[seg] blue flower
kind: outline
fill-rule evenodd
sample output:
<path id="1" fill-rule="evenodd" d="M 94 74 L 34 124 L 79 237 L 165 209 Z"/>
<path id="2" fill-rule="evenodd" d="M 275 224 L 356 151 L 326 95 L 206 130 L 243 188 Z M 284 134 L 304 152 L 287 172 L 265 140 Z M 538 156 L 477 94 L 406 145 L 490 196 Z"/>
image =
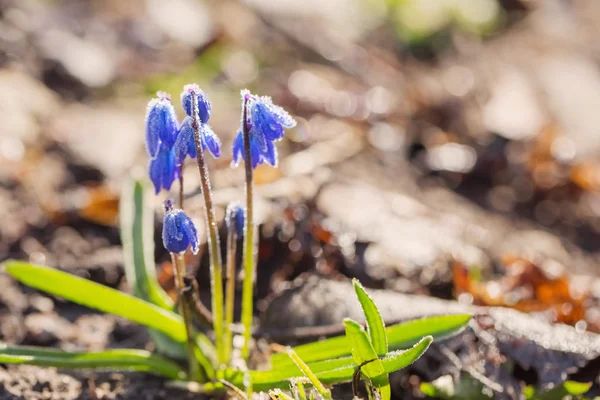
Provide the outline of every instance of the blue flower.
<path id="1" fill-rule="evenodd" d="M 186 117 L 181 126 L 174 145 L 173 148 L 175 153 L 177 165 L 181 165 L 188 154 L 192 158 L 197 157 L 194 135 L 194 130 L 192 126 L 192 117 Z M 202 151 L 203 151 L 207 148 L 212 154 L 216 158 L 220 157 L 220 148 L 221 144 L 220 140 L 209 125 L 201 122 L 200 127 L 200 135 Z"/>
<path id="2" fill-rule="evenodd" d="M 239 202 L 232 202 L 227 206 L 226 216 L 226 220 L 225 220 L 228 230 L 234 229 L 234 232 L 238 238 L 243 236 L 245 220 L 245 214 L 243 209 Z"/>
<path id="3" fill-rule="evenodd" d="M 190 217 L 182 209 L 174 209 L 170 200 L 164 202 L 165 211 L 162 236 L 164 246 L 170 253 L 180 253 L 185 252 L 190 245 L 192 246 L 192 253 L 197 254 L 199 247 L 199 240 L 197 230 Z"/>
<path id="4" fill-rule="evenodd" d="M 156 158 L 150 160 L 149 165 L 149 176 L 154 185 L 156 194 L 158 194 L 161 189 L 169 190 L 171 188 L 173 181 L 179 178 L 179 169 L 176 164 L 175 154 L 172 148 L 170 150 L 166 145 L 161 144 Z"/>
<path id="5" fill-rule="evenodd" d="M 147 151 L 151 158 L 156 158 L 158 154 L 161 142 L 169 148 L 174 144 L 178 128 L 178 123 L 175 111 L 168 94 L 163 92 L 157 92 L 157 98 L 153 99 L 148 103 L 145 120 L 145 139 Z"/>
<path id="6" fill-rule="evenodd" d="M 247 112 L 247 120 L 245 121 L 249 130 L 251 159 L 253 168 L 260 164 L 266 163 L 277 167 L 277 150 L 273 142 L 281 140 L 284 135 L 284 128 L 291 128 L 296 125 L 296 121 L 282 108 L 273 104 L 270 97 L 252 95 L 248 90 L 243 90 L 241 93 L 243 101 L 246 102 Z M 232 150 L 233 155 L 234 165 L 238 165 L 240 158 L 245 160 L 242 129 L 240 129 L 234 139 Z"/>
<path id="7" fill-rule="evenodd" d="M 284 135 L 284 128 L 292 128 L 296 125 L 296 121 L 282 108 L 273 104 L 270 97 L 263 96 L 259 97 L 255 96 L 254 98 L 250 97 L 250 106 L 249 113 L 251 126 L 256 135 L 264 136 L 265 140 L 276 141 L 282 139 Z"/>
<path id="8" fill-rule="evenodd" d="M 192 94 L 195 94 L 197 98 L 198 109 L 199 113 L 199 117 L 202 123 L 207 123 L 210 117 L 212 108 L 210 100 L 209 101 L 207 97 L 197 84 L 189 84 L 184 86 L 184 88 L 181 94 L 181 103 L 184 110 L 187 115 L 191 117 L 193 113 L 192 106 Z"/>
<path id="9" fill-rule="evenodd" d="M 277 154 L 278 155 L 274 142 L 270 141 L 265 141 L 265 148 L 261 148 L 261 143 L 258 142 L 255 135 L 253 135 L 251 129 L 250 134 L 250 147 L 252 168 L 256 168 L 260 164 L 266 163 L 276 168 L 278 160 Z M 240 129 L 234 139 L 232 148 L 234 167 L 239 164 L 240 159 L 245 159 L 244 152 L 243 132 Z"/>

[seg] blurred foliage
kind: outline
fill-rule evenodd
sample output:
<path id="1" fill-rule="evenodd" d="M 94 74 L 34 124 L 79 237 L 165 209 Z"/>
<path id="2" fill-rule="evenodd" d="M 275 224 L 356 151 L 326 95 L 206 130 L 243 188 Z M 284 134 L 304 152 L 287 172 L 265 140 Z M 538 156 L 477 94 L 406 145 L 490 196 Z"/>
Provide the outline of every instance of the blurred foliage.
<path id="1" fill-rule="evenodd" d="M 476 1 L 464 0 L 387 0 L 388 14 L 399 37 L 408 43 L 417 44 L 429 40 L 437 34 L 450 26 L 455 26 L 462 30 L 481 36 L 493 33 L 503 26 L 505 18 L 504 11 L 497 0 L 480 0 Z"/>

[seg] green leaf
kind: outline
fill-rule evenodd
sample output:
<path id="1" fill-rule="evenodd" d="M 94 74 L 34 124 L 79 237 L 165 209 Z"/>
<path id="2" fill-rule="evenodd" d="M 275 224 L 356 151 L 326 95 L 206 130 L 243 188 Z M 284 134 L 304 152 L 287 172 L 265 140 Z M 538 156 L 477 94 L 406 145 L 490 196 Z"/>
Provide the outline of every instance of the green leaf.
<path id="1" fill-rule="evenodd" d="M 174 303 L 157 281 L 155 265 L 153 257 L 154 251 L 153 231 L 154 219 L 152 208 L 149 204 L 150 190 L 139 180 L 127 180 L 122 192 L 119 208 L 121 240 L 123 245 L 123 252 L 126 277 L 133 294 L 137 297 L 170 311 L 174 311 Z M 159 352 L 181 359 L 185 358 L 185 346 L 156 330 L 150 329 L 149 333 Z"/>
<path id="2" fill-rule="evenodd" d="M 121 198 L 119 207 L 121 239 L 123 244 L 125 271 L 127 280 L 135 296 L 168 310 L 174 310 L 174 303 L 157 281 L 154 259 L 154 242 L 153 238 L 154 228 L 154 219 L 152 208 L 149 203 L 149 189 L 139 180 L 127 182 L 121 194 Z"/>
<path id="3" fill-rule="evenodd" d="M 178 342 L 184 342 L 186 337 L 186 331 L 181 317 L 174 313 L 120 291 L 102 285 L 55 269 L 31 264 L 24 262 L 11 260 L 4 264 L 6 272 L 21 282 L 34 288 L 59 296 L 76 303 L 105 312 L 121 316 L 130 320 L 160 331 Z"/>
<path id="4" fill-rule="evenodd" d="M 366 364 L 361 367 L 361 371 L 369 378 L 372 383 L 379 391 L 383 400 L 389 400 L 391 396 L 391 391 L 388 376 L 378 355 L 373 347 L 367 334 L 361 325 L 351 319 L 347 318 L 344 321 L 346 336 L 350 345 L 352 356 L 357 365 Z"/>
<path id="5" fill-rule="evenodd" d="M 164 358 L 143 350 L 127 349 L 117 349 L 98 352 L 71 352 L 26 346 L 10 346 L 0 342 L 0 363 L 38 365 L 72 369 L 87 368 L 132 371 L 142 371 L 157 374 L 173 380 L 186 379 L 186 372 L 176 364 Z"/>
<path id="6" fill-rule="evenodd" d="M 353 279 L 353 284 L 355 291 L 364 313 L 367 325 L 367 329 L 369 334 L 370 340 L 373 347 L 378 355 L 383 355 L 387 353 L 388 349 L 387 336 L 385 328 L 385 324 L 377 307 L 374 302 L 357 279 Z"/>
<path id="7" fill-rule="evenodd" d="M 297 355 L 291 347 L 288 347 L 286 351 L 288 355 L 294 362 L 302 372 L 311 382 L 317 391 L 326 399 L 332 399 L 330 390 L 324 387 L 323 385 L 312 371 L 308 365 Z"/>
<path id="8" fill-rule="evenodd" d="M 441 340 L 457 333 L 463 329 L 471 318 L 471 314 L 451 315 L 428 317 L 405 322 L 390 326 L 386 328 L 389 350 L 397 350 L 409 348 L 426 336 L 431 335 L 436 340 Z M 316 342 L 293 347 L 297 354 L 307 363 L 347 356 L 350 354 L 345 336 L 340 336 Z M 281 368 L 286 365 L 292 364 L 287 355 L 279 353 L 272 356 L 271 363 L 273 368 Z"/>
<path id="9" fill-rule="evenodd" d="M 320 381 L 325 384 L 334 384 L 346 382 L 350 382 L 357 366 L 352 357 L 348 356 L 342 358 L 326 360 L 307 364 Z M 250 371 L 251 380 L 255 391 L 267 391 L 274 388 L 286 389 L 290 379 L 299 377 L 303 375 L 301 370 L 293 363 L 282 368 L 276 367 L 268 371 Z M 410 349 L 391 352 L 384 357 L 380 359 L 387 374 L 403 368 L 411 364 L 419 358 L 428 348 L 432 341 L 432 337 L 425 337 Z M 243 387 L 244 383 L 244 376 L 242 372 L 230 369 L 225 370 L 227 380 L 239 387 Z"/>

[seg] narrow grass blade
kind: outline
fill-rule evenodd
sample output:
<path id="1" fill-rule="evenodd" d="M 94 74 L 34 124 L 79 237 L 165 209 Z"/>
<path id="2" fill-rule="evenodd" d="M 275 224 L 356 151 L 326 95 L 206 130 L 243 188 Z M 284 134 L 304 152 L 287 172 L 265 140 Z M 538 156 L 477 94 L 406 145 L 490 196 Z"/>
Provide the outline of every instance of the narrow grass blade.
<path id="1" fill-rule="evenodd" d="M 350 319 L 345 319 L 344 324 L 348 341 L 354 361 L 357 365 L 366 364 L 360 369 L 370 380 L 374 387 L 378 389 L 381 395 L 382 400 L 389 400 L 391 397 L 391 390 L 389 382 L 388 375 L 385 371 L 383 364 L 375 351 L 367 334 L 361 325 Z"/>
<path id="2" fill-rule="evenodd" d="M 323 385 L 312 371 L 308 365 L 299 357 L 291 347 L 287 347 L 286 351 L 288 355 L 294 362 L 302 372 L 311 382 L 317 391 L 326 399 L 330 400 L 332 399 L 330 390 L 324 387 Z"/>
<path id="3" fill-rule="evenodd" d="M 186 372 L 176 364 L 164 358 L 143 350 L 125 349 L 117 349 L 98 352 L 70 352 L 26 346 L 11 346 L 4 344 L 0 344 L 0 363 L 37 365 L 42 366 L 51 366 L 59 368 L 77 369 L 86 368 L 131 371 L 141 371 L 153 373 L 174 380 L 181 380 L 186 379 Z"/>
<path id="4" fill-rule="evenodd" d="M 154 259 L 154 243 L 153 239 L 154 223 L 152 208 L 149 203 L 149 192 L 146 186 L 139 180 L 127 182 L 121 194 L 119 209 L 121 238 L 123 245 L 125 269 L 127 280 L 135 296 L 169 310 L 174 310 L 174 303 L 157 281 Z"/>
<path id="5" fill-rule="evenodd" d="M 306 393 L 303 382 L 299 379 L 294 378 L 290 380 L 290 385 L 295 398 L 295 400 L 307 400 Z"/>
<path id="6" fill-rule="evenodd" d="M 353 284 L 355 291 L 364 313 L 367 325 L 367 329 L 371 343 L 375 351 L 379 355 L 383 355 L 387 353 L 388 349 L 387 336 L 385 328 L 385 324 L 377 307 L 371 297 L 367 293 L 364 288 L 357 279 L 353 279 Z"/>
<path id="7" fill-rule="evenodd" d="M 55 269 L 19 261 L 9 261 L 4 264 L 6 272 L 21 282 L 34 288 L 59 296 L 76 303 L 105 312 L 120 316 L 162 332 L 178 342 L 184 342 L 186 337 L 185 329 L 181 317 L 174 313 L 120 291 L 93 282 Z"/>
<path id="8" fill-rule="evenodd" d="M 273 389 L 275 390 L 270 390 L 268 393 L 271 399 L 276 400 L 294 400 L 292 397 L 281 391 L 281 389 Z"/>
<path id="9" fill-rule="evenodd" d="M 119 207 L 121 240 L 123 245 L 124 262 L 126 277 L 133 294 L 137 297 L 170 311 L 174 310 L 174 303 L 160 285 L 157 279 L 153 256 L 154 252 L 153 231 L 154 221 L 152 209 L 149 204 L 149 198 L 151 194 L 146 185 L 141 180 L 128 180 L 123 188 Z M 150 329 L 149 333 L 159 352 L 180 359 L 185 358 L 185 347 L 158 331 Z"/>
<path id="10" fill-rule="evenodd" d="M 324 384 L 334 384 L 346 382 L 350 382 L 357 365 L 351 356 L 321 361 L 307 364 L 320 381 Z M 281 368 L 277 367 L 267 371 L 250 371 L 251 378 L 255 391 L 268 391 L 269 389 L 276 388 L 286 389 L 290 379 L 299 377 L 303 375 L 301 370 L 293 363 Z M 425 337 L 413 347 L 407 350 L 401 350 L 388 353 L 386 356 L 380 359 L 386 373 L 390 373 L 403 368 L 411 364 L 419 358 L 428 348 L 432 341 L 431 337 Z M 226 372 L 227 380 L 239 387 L 243 387 L 243 375 L 240 371 L 228 370 Z"/>
<path id="11" fill-rule="evenodd" d="M 471 314 L 457 314 L 422 318 L 393 325 L 386 328 L 387 337 L 389 350 L 399 350 L 409 348 L 426 336 L 430 335 L 437 341 L 451 336 L 462 330 L 471 318 Z M 297 354 L 307 363 L 347 356 L 350 354 L 345 336 L 339 336 L 321 341 L 293 347 Z M 272 368 L 281 368 L 292 363 L 286 354 L 279 353 L 272 356 L 271 361 Z"/>

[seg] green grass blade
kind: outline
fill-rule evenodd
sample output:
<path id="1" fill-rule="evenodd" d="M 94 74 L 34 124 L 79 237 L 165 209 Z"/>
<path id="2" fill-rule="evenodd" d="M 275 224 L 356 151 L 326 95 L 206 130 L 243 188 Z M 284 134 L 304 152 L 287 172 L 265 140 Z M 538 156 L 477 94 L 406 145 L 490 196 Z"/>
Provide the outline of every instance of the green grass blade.
<path id="1" fill-rule="evenodd" d="M 351 356 L 341 358 L 321 361 L 307 364 L 320 381 L 324 384 L 334 384 L 346 382 L 350 382 L 357 365 Z M 299 377 L 303 375 L 301 370 L 293 363 L 289 365 L 281 368 L 277 367 L 267 371 L 250 371 L 253 386 L 256 391 L 267 391 L 274 388 L 286 389 L 290 379 Z M 420 357 L 427 349 L 431 343 L 431 336 L 421 340 L 410 349 L 391 352 L 384 357 L 380 359 L 386 373 L 390 373 L 407 366 L 411 364 Z M 228 370 L 226 372 L 227 380 L 239 387 L 243 387 L 243 375 L 240 371 Z"/>
<path id="2" fill-rule="evenodd" d="M 121 194 L 121 198 L 119 207 L 121 239 L 123 244 L 125 271 L 128 282 L 135 296 L 169 310 L 174 310 L 174 303 L 157 281 L 154 259 L 154 242 L 153 238 L 154 226 L 154 219 L 152 208 L 149 204 L 149 191 L 142 181 L 136 180 L 127 182 Z"/>
<path id="3" fill-rule="evenodd" d="M 275 390 L 270 390 L 268 393 L 270 398 L 274 400 L 293 400 L 295 399 L 280 390 L 282 389 L 273 389 Z"/>
<path id="4" fill-rule="evenodd" d="M 330 400 L 332 399 L 330 390 L 324 387 L 323 385 L 312 371 L 308 365 L 299 357 L 291 347 L 288 347 L 286 351 L 288 355 L 302 372 L 311 382 L 317 391 L 326 399 Z"/>
<path id="5" fill-rule="evenodd" d="M 370 379 L 372 383 L 380 392 L 382 400 L 389 400 L 391 397 L 391 390 L 389 382 L 388 375 L 385 371 L 383 364 L 379 358 L 367 334 L 361 325 L 351 319 L 346 318 L 344 323 L 346 334 L 354 362 L 358 365 L 366 364 L 361 367 L 361 371 Z"/>
<path id="6" fill-rule="evenodd" d="M 123 188 L 119 207 L 121 240 L 123 245 L 124 262 L 126 277 L 132 291 L 133 295 L 170 311 L 174 311 L 174 303 L 157 281 L 154 259 L 154 246 L 153 235 L 154 217 L 149 202 L 151 193 L 143 182 L 139 180 L 128 180 Z M 149 333 L 159 352 L 175 358 L 185 359 L 185 346 L 160 332 L 150 328 Z"/>
<path id="7" fill-rule="evenodd" d="M 291 381 L 291 385 L 292 393 L 294 394 L 295 400 L 307 400 L 306 393 L 303 382 L 299 379 L 292 379 Z"/>
<path id="8" fill-rule="evenodd" d="M 393 325 L 386 328 L 389 350 L 395 350 L 408 349 L 424 337 L 430 335 L 437 341 L 451 336 L 462 330 L 471 318 L 471 314 L 457 314 L 422 318 Z M 316 342 L 293 347 L 297 354 L 307 363 L 347 356 L 350 354 L 345 336 L 340 336 Z M 272 356 L 271 361 L 272 368 L 281 368 L 292 363 L 286 354 L 279 353 Z"/>
<path id="9" fill-rule="evenodd" d="M 368 332 L 372 346 L 377 354 L 382 356 L 386 354 L 388 350 L 387 336 L 385 328 L 385 324 L 377 307 L 374 302 L 357 279 L 352 280 L 355 291 L 364 313 Z"/>
<path id="10" fill-rule="evenodd" d="M 9 261 L 4 264 L 6 272 L 21 282 L 34 288 L 59 296 L 76 303 L 108 313 L 115 314 L 162 332 L 178 342 L 185 342 L 186 332 L 181 317 L 174 313 L 125 293 L 61 271 L 43 266 L 39 266 L 19 261 Z"/>
<path id="11" fill-rule="evenodd" d="M 173 380 L 186 379 L 186 372 L 176 364 L 164 358 L 143 350 L 125 349 L 117 349 L 98 352 L 66 352 L 58 350 L 39 348 L 27 346 L 11 346 L 4 344 L 0 344 L 0 363 L 37 365 L 42 366 L 51 366 L 59 368 L 75 369 L 86 368 L 131 371 L 142 371 L 157 374 Z"/>

